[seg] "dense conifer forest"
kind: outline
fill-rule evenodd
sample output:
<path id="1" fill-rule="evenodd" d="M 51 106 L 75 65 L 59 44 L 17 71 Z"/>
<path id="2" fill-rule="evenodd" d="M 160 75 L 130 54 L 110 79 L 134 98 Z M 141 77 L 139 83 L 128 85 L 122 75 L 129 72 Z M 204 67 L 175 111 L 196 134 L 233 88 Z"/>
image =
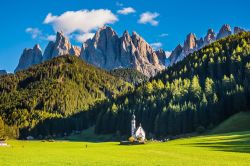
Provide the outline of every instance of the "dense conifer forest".
<path id="1" fill-rule="evenodd" d="M 27 70 L 21 71 L 15 74 L 4 75 L 0 77 L 0 116 L 1 114 L 0 124 L 1 126 L 1 119 L 5 125 L 12 126 L 18 129 L 21 128 L 25 128 L 32 129 L 38 122 L 48 118 L 57 117 L 67 117 L 78 112 L 87 111 L 89 107 L 108 98 L 115 97 L 133 89 L 132 85 L 122 80 L 111 75 L 107 72 L 87 64 L 75 56 L 62 56 L 51 60 L 40 65 L 34 66 Z"/>
<path id="2" fill-rule="evenodd" d="M 201 132 L 207 129 L 210 129 L 233 114 L 242 111 L 248 111 L 250 107 L 250 43 L 250 33 L 243 33 L 231 36 L 213 43 L 196 52 L 188 56 L 182 61 L 170 67 L 146 83 L 140 86 L 131 94 L 126 95 L 112 101 L 106 108 L 102 106 L 102 110 L 98 115 L 96 123 L 96 133 L 114 133 L 129 134 L 129 123 L 132 112 L 134 112 L 137 118 L 137 122 L 141 122 L 147 133 L 158 136 L 175 135 L 197 131 Z"/>
<path id="3" fill-rule="evenodd" d="M 120 69 L 115 69 L 111 71 L 110 70 L 110 74 L 116 77 L 118 77 L 122 79 L 127 82 L 132 83 L 134 85 L 138 85 L 145 82 L 149 80 L 149 78 L 135 69 L 129 68 L 118 68 Z"/>
<path id="4" fill-rule="evenodd" d="M 71 133 L 73 131 L 85 129 L 94 125 L 96 134 L 106 134 L 129 135 L 130 131 L 130 122 L 133 111 L 139 124 L 140 122 L 149 136 L 164 137 L 197 131 L 201 132 L 212 128 L 227 118 L 236 113 L 242 111 L 249 111 L 250 105 L 250 32 L 244 32 L 239 34 L 230 36 L 215 42 L 188 56 L 182 61 L 175 64 L 148 81 L 133 88 L 129 83 L 125 83 L 120 79 L 116 78 L 101 70 L 97 69 L 71 57 L 54 59 L 48 63 L 36 66 L 26 71 L 19 72 L 15 75 L 2 76 L 0 79 L 0 111 L 3 121 L 10 126 L 15 125 L 19 128 L 22 128 L 21 135 L 26 136 L 30 134 L 37 137 L 52 136 L 60 136 Z M 83 64 L 83 67 L 76 64 Z"/>

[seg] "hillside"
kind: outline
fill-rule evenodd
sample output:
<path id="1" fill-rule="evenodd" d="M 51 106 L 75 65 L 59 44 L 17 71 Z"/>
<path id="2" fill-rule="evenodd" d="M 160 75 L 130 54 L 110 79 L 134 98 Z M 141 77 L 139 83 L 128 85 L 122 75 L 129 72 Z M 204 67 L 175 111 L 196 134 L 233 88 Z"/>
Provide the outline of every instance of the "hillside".
<path id="1" fill-rule="evenodd" d="M 138 71 L 134 69 L 130 68 L 118 68 L 120 69 L 115 69 L 111 71 L 110 70 L 110 74 L 116 77 L 118 77 L 122 79 L 127 82 L 134 84 L 132 85 L 137 85 L 141 83 L 145 82 L 149 80 L 149 78 Z"/>
<path id="2" fill-rule="evenodd" d="M 213 130 L 212 131 L 213 134 L 218 133 L 224 133 L 240 131 L 250 131 L 250 112 L 241 112 L 232 116 L 226 120 L 224 121 L 220 124 Z"/>
<path id="3" fill-rule="evenodd" d="M 149 135 L 155 135 L 158 137 L 194 132 L 198 129 L 210 129 L 237 112 L 249 110 L 250 97 L 250 33 L 245 32 L 236 35 L 232 35 L 217 41 L 196 52 L 192 53 L 183 60 L 168 68 L 160 74 L 153 78 L 148 82 L 136 88 L 134 92 L 114 100 L 97 110 L 101 111 L 96 122 L 96 132 L 101 134 L 118 133 L 129 135 L 130 131 L 129 124 L 133 112 L 135 112 L 137 123 L 142 123 L 143 127 Z"/>
<path id="4" fill-rule="evenodd" d="M 130 126 L 132 113 L 134 112 L 136 117 L 137 126 L 141 123 L 147 134 L 147 138 L 156 137 L 160 138 L 165 137 L 198 131 L 210 130 L 228 118 L 236 113 L 249 110 L 250 106 L 250 37 L 250 33 L 245 32 L 236 35 L 232 35 L 226 38 L 219 40 L 188 56 L 182 61 L 168 68 L 160 74 L 139 86 L 135 90 L 116 98 L 114 98 L 90 108 L 87 115 L 82 113 L 66 118 L 58 118 L 45 121 L 41 123 L 31 131 L 31 135 L 38 136 L 40 131 L 44 135 L 62 135 L 63 132 L 70 133 L 76 130 L 82 129 L 83 124 L 89 127 L 95 125 L 95 134 L 114 134 L 119 136 L 130 135 Z M 66 123 L 68 127 L 62 128 Z"/>
<path id="5" fill-rule="evenodd" d="M 108 98 L 115 97 L 124 93 L 130 90 L 132 90 L 133 86 L 111 75 L 107 72 L 87 64 L 75 56 L 60 56 L 62 57 L 55 58 L 39 65 L 36 65 L 26 70 L 18 72 L 14 75 L 0 76 L 0 115 L 7 125 L 15 125 L 22 128 L 25 127 L 31 127 L 36 126 L 37 122 L 46 118 L 57 117 L 66 117 L 80 111 L 88 110 L 89 107 Z"/>

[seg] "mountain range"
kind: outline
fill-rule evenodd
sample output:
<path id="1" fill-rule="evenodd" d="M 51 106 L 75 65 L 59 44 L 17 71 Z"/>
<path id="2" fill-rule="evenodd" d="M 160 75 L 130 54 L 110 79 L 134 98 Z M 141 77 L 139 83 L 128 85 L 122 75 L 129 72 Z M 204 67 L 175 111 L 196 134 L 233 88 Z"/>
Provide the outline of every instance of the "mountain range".
<path id="1" fill-rule="evenodd" d="M 198 39 L 194 33 L 189 33 L 186 38 L 183 45 L 177 45 L 175 49 L 172 52 L 169 58 L 170 64 L 171 65 L 180 61 L 185 57 L 190 54 L 204 47 L 205 46 L 210 44 L 220 39 L 228 36 L 232 34 L 233 34 L 230 25 L 226 24 L 224 24 L 217 35 L 216 34 L 213 29 L 208 29 L 206 36 L 203 38 Z M 238 27 L 234 27 L 234 34 L 235 34 L 246 31 L 242 28 Z"/>
<path id="2" fill-rule="evenodd" d="M 32 65 L 40 63 L 58 56 L 67 55 L 74 55 L 81 58 L 88 63 L 92 64 L 96 66 L 104 69 L 109 70 L 120 68 L 133 68 L 139 71 L 145 75 L 149 77 L 157 74 L 157 73 L 165 68 L 165 60 L 166 56 L 165 52 L 161 51 L 154 51 L 152 47 L 141 37 L 137 33 L 133 32 L 131 36 L 129 34 L 126 30 L 122 36 L 123 37 L 118 37 L 117 33 L 113 29 L 106 26 L 99 29 L 93 38 L 86 41 L 81 48 L 72 45 L 62 32 L 57 32 L 56 38 L 56 42 L 49 42 L 43 54 L 41 49 L 39 45 L 35 45 L 33 49 L 24 49 L 15 72 L 26 69 Z"/>
<path id="3" fill-rule="evenodd" d="M 60 32 L 57 40 L 51 44 L 50 55 L 54 56 L 53 52 L 63 52 L 63 56 L 56 56 L 48 60 L 44 60 L 44 55 L 38 45 L 31 49 L 26 49 L 28 57 L 32 57 L 29 62 L 36 62 L 37 58 L 41 64 L 34 65 L 25 70 L 21 70 L 13 74 L 8 74 L 0 77 L 0 115 L 6 125 L 14 127 L 16 131 L 20 131 L 20 137 L 31 135 L 42 138 L 53 135 L 60 137 L 65 133 L 70 133 L 74 130 L 82 130 L 95 125 L 95 132 L 99 134 L 118 133 L 122 135 L 129 134 L 130 113 L 134 112 L 143 125 L 146 132 L 161 136 L 173 135 L 193 132 L 200 127 L 208 129 L 235 113 L 249 109 L 250 62 L 250 32 L 242 32 L 235 35 L 231 35 L 207 45 L 199 50 L 189 54 L 182 60 L 168 67 L 159 74 L 149 79 L 129 68 L 116 69 L 109 72 L 85 62 L 82 58 L 84 50 L 77 56 L 65 55 L 66 52 L 74 48 Z M 195 50 L 197 40 L 191 40 L 195 43 L 183 42 Z M 87 42 L 100 41 L 93 38 Z M 69 47 L 63 47 L 61 43 L 65 44 Z M 100 44 L 95 48 L 102 48 Z M 189 36 L 195 38 L 195 34 Z M 136 41 L 130 44 L 136 45 Z M 14 137 L 19 137 L 15 133 Z M 129 37 L 133 38 L 133 34 Z"/>
<path id="4" fill-rule="evenodd" d="M 142 37 L 135 32 L 133 32 L 131 36 L 128 31 L 125 31 L 121 37 L 110 27 L 104 26 L 97 31 L 92 39 L 89 39 L 83 43 L 82 48 L 77 46 L 73 46 L 62 32 L 57 32 L 56 39 L 57 40 L 49 42 L 43 54 L 39 44 L 35 45 L 32 49 L 24 49 L 15 72 L 26 69 L 33 65 L 38 64 L 58 56 L 67 55 L 73 55 L 78 57 L 90 64 L 109 71 L 114 69 L 123 68 L 131 68 L 135 69 L 148 77 L 152 77 L 169 66 L 180 61 L 188 55 L 219 39 L 226 37 L 233 34 L 230 25 L 226 24 L 221 27 L 221 28 L 217 36 L 213 29 L 209 29 L 205 37 L 198 39 L 194 33 L 188 34 L 183 45 L 178 44 L 169 57 L 165 51 L 161 49 L 159 50 L 154 50 L 151 45 L 146 42 Z M 245 30 L 239 27 L 234 27 L 234 34 L 245 31 Z"/>

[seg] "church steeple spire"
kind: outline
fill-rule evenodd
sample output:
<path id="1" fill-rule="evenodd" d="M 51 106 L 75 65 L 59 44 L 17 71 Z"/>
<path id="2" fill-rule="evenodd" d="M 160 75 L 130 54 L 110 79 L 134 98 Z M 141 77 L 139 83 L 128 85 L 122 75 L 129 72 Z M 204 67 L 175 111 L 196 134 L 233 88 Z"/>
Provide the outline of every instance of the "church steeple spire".
<path id="1" fill-rule="evenodd" d="M 136 128 L 136 118 L 133 112 L 132 116 L 131 125 L 131 136 L 134 137 Z"/>

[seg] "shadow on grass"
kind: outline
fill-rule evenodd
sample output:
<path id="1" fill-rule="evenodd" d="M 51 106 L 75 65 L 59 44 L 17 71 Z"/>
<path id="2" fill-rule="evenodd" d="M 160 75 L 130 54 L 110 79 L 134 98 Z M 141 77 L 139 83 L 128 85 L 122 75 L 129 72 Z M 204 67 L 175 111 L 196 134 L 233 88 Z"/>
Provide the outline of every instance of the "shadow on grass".
<path id="1" fill-rule="evenodd" d="M 83 131 L 79 134 L 73 134 L 73 135 L 61 138 L 57 138 L 56 140 L 61 141 L 79 142 L 87 142 L 94 143 L 111 142 L 118 142 L 127 137 L 119 137 L 116 135 L 109 134 L 101 135 L 95 134 L 94 129 L 94 127 L 92 127 Z"/>
<path id="2" fill-rule="evenodd" d="M 213 150 L 220 151 L 231 152 L 250 153 L 250 136 L 249 132 L 248 134 L 241 133 L 243 134 L 237 133 L 238 134 L 234 135 L 231 136 L 227 134 L 225 135 L 219 135 L 223 137 L 219 138 L 217 138 L 217 137 L 209 139 L 209 137 L 205 139 L 202 139 L 203 142 L 200 142 L 200 141 L 196 143 L 188 144 L 189 147 L 189 145 L 193 146 L 198 147 L 212 148 Z M 224 139 L 223 136 L 226 136 Z"/>

